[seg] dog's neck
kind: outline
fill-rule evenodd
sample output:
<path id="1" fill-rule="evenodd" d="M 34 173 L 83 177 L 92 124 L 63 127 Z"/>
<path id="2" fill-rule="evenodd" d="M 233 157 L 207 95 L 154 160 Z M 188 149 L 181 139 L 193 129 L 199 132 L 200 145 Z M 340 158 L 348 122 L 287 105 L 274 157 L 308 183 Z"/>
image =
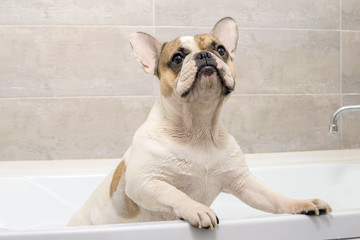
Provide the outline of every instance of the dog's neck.
<path id="1" fill-rule="evenodd" d="M 160 96 L 156 104 L 156 109 L 158 116 L 161 116 L 161 124 L 157 125 L 161 128 L 160 131 L 164 131 L 167 135 L 176 140 L 192 144 L 201 145 L 206 145 L 210 143 L 220 147 L 226 131 L 222 125 L 220 117 L 221 115 L 221 110 L 224 100 L 222 97 L 213 101 L 195 102 L 177 102 L 174 100 Z"/>

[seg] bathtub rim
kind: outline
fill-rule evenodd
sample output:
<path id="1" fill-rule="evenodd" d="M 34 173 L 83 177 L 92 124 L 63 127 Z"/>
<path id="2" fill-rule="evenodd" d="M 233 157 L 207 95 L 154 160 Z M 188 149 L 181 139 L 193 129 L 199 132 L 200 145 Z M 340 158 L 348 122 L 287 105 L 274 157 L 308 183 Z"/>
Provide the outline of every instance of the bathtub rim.
<path id="1" fill-rule="evenodd" d="M 260 239 L 266 236 L 270 239 L 334 239 L 353 238 L 360 237 L 360 229 L 358 224 L 360 221 L 360 209 L 353 209 L 355 210 L 341 211 L 321 216 L 311 216 L 286 214 L 276 215 L 269 215 L 246 218 L 235 220 L 225 220 L 220 222 L 219 227 L 213 231 L 209 230 L 197 229 L 182 221 L 171 221 L 138 223 L 120 224 L 89 226 L 69 227 L 61 227 L 48 229 L 18 230 L 0 231 L 0 238 L 5 240 L 18 239 L 26 240 L 35 239 L 41 240 L 50 239 L 63 239 L 66 237 L 74 237 L 70 239 L 86 239 L 90 240 L 101 239 L 121 239 L 122 235 L 127 239 L 132 236 L 136 239 L 148 239 L 150 233 L 152 237 L 157 234 L 156 240 L 167 239 L 197 239 L 196 236 L 204 237 L 204 239 L 230 239 L 232 235 L 241 233 L 243 239 Z M 164 232 L 166 229 L 166 234 L 159 235 L 159 232 Z M 261 233 L 257 230 L 261 227 Z M 300 230 L 306 229 L 306 231 Z"/>

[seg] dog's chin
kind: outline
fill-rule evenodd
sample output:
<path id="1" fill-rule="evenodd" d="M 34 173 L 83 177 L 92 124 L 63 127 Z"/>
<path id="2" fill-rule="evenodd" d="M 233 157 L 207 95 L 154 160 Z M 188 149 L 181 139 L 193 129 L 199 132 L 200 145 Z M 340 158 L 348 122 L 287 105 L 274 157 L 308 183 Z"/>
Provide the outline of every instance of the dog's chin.
<path id="1" fill-rule="evenodd" d="M 194 97 L 198 98 L 202 96 L 205 97 L 214 96 L 214 97 L 218 96 L 221 91 L 222 87 L 222 83 L 221 78 L 218 73 L 218 72 L 215 67 L 209 66 L 204 66 L 195 74 L 193 82 L 191 86 L 182 96 L 183 97 L 190 95 Z"/>

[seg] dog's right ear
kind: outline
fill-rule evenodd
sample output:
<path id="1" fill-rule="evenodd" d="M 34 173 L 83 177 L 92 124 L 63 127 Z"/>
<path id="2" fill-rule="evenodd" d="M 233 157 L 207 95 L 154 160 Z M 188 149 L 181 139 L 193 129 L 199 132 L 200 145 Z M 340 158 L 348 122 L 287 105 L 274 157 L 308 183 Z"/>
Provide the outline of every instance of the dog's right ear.
<path id="1" fill-rule="evenodd" d="M 155 69 L 157 62 L 157 60 L 160 54 L 163 43 L 162 43 L 150 35 L 142 32 L 137 32 L 130 37 L 130 44 L 132 48 L 134 55 L 141 65 L 143 69 L 146 73 L 153 74 L 155 73 Z"/>

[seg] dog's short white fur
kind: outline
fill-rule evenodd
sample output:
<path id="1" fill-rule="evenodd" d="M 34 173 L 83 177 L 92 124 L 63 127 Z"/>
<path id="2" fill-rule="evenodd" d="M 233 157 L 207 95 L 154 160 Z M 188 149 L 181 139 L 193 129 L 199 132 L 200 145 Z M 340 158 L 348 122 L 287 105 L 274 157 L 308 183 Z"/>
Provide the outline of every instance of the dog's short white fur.
<path id="1" fill-rule="evenodd" d="M 131 145 L 121 160 L 117 168 L 112 171 L 90 197 L 84 205 L 72 218 L 69 225 L 85 225 L 182 219 L 199 228 L 215 228 L 219 222 L 215 212 L 209 207 L 220 192 L 231 193 L 250 206 L 270 213 L 312 214 L 316 215 L 331 212 L 330 206 L 320 199 L 301 200 L 291 199 L 271 189 L 259 180 L 249 171 L 242 152 L 237 142 L 226 130 L 221 121 L 221 108 L 235 87 L 235 72 L 233 62 L 235 55 L 238 37 L 237 25 L 232 18 L 224 18 L 217 23 L 210 34 L 181 37 L 167 43 L 162 43 L 150 35 L 143 33 L 136 33 L 131 37 L 130 42 L 135 56 L 146 73 L 157 75 L 160 81 L 161 92 L 146 121 L 136 132 Z"/>

